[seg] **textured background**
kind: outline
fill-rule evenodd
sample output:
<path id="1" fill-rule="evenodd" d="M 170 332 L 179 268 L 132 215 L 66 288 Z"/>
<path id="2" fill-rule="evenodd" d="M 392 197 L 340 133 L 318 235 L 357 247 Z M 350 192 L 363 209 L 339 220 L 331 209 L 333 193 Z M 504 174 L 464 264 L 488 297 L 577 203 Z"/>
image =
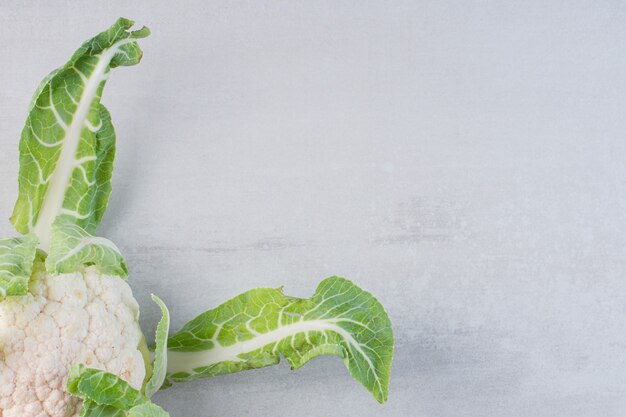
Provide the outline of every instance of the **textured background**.
<path id="1" fill-rule="evenodd" d="M 128 258 L 134 291 L 143 308 L 142 325 L 153 330 L 159 312 L 149 300 L 151 291 L 162 296 L 172 310 L 174 330 L 200 312 L 252 287 L 285 285 L 287 293 L 309 297 L 319 280 L 335 273 L 348 277 L 378 296 L 394 320 L 397 345 L 389 404 L 380 407 L 347 373 L 337 358 L 321 358 L 292 374 L 287 365 L 179 386 L 158 395 L 158 400 L 176 416 L 278 417 L 283 416 L 626 416 L 626 118 L 626 5 L 617 1 L 530 1 L 507 5 L 499 1 L 357 1 L 257 2 L 48 1 L 37 4 L 3 0 L 0 4 L 0 187 L 1 236 L 14 233 L 7 219 L 16 196 L 17 144 L 28 101 L 43 75 L 67 59 L 83 40 L 108 26 L 121 14 L 151 26 L 154 35 L 141 43 L 146 55 L 141 66 L 115 71 L 104 95 L 118 132 L 119 153 L 110 208 L 100 233 L 116 241 Z"/>

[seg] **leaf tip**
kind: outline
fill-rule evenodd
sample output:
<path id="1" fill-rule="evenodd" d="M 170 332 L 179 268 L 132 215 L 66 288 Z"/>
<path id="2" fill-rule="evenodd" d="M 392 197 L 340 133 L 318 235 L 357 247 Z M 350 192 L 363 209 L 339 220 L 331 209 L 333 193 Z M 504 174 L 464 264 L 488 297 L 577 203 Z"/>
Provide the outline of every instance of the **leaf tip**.
<path id="1" fill-rule="evenodd" d="M 143 27 L 139 29 L 131 32 L 131 35 L 135 38 L 143 38 L 147 37 L 151 35 L 151 33 L 150 29 L 146 26 L 141 26 Z"/>

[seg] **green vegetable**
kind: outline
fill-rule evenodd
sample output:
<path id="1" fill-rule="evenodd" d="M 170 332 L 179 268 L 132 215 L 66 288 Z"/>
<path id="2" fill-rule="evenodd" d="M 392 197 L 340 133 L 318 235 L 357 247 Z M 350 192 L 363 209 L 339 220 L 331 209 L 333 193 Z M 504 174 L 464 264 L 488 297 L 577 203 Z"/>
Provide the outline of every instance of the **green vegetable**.
<path id="1" fill-rule="evenodd" d="M 72 274 L 92 265 L 108 279 L 127 278 L 128 272 L 124 258 L 114 243 L 95 234 L 108 203 L 115 152 L 115 134 L 109 113 L 99 101 L 111 68 L 138 64 L 142 55 L 138 40 L 149 35 L 147 27 L 131 32 L 132 21 L 120 18 L 112 27 L 84 43 L 64 66 L 54 71 L 44 79 L 32 100 L 20 143 L 19 194 L 11 220 L 22 237 L 0 241 L 0 299 L 28 294 L 29 281 L 35 273 Z M 145 354 L 147 375 L 141 374 L 142 390 L 136 389 L 117 375 L 76 363 L 67 372 L 67 392 L 83 400 L 82 417 L 163 417 L 169 414 L 149 400 L 160 389 L 176 383 L 278 364 L 282 355 L 295 370 L 319 355 L 330 354 L 340 356 L 352 376 L 369 390 L 378 402 L 387 401 L 394 340 L 390 320 L 381 304 L 370 294 L 344 278 L 331 277 L 320 283 L 313 297 L 305 299 L 286 296 L 281 289 L 264 288 L 248 291 L 214 309 L 201 314 L 168 339 L 170 323 L 169 311 L 161 299 L 153 297 L 163 313 L 157 328 L 153 359 Z M 145 353 L 145 341 L 141 338 L 140 352 Z"/>

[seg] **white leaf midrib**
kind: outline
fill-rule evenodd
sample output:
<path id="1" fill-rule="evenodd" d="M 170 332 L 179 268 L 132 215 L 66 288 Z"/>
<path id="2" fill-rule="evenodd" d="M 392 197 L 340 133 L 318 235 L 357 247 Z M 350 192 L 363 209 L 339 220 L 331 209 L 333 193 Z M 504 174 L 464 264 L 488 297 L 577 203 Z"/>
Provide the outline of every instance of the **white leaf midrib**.
<path id="1" fill-rule="evenodd" d="M 186 372 L 192 374 L 194 369 L 210 366 L 221 362 L 232 361 L 238 362 L 245 361 L 239 356 L 255 351 L 271 344 L 276 344 L 283 340 L 301 333 L 306 334 L 311 331 L 330 331 L 338 334 L 353 348 L 362 356 L 367 363 L 378 385 L 382 385 L 371 358 L 363 350 L 360 343 L 347 331 L 332 320 L 303 320 L 288 325 L 284 325 L 274 330 L 256 336 L 251 339 L 224 346 L 214 341 L 214 347 L 203 351 L 193 352 L 184 352 L 168 351 L 168 373 Z"/>

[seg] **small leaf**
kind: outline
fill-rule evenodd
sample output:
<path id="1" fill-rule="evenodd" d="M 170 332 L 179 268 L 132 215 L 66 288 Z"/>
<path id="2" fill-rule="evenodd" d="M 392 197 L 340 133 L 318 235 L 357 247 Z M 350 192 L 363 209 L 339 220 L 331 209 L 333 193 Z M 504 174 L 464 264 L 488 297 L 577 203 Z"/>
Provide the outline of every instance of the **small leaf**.
<path id="1" fill-rule="evenodd" d="M 79 364 L 72 367 L 68 377 L 67 388 L 70 393 L 83 399 L 89 400 L 99 405 L 106 405 L 123 410 L 127 410 L 146 401 L 146 398 L 137 390 L 132 387 L 125 381 L 113 374 L 101 370 L 91 369 Z"/>
<path id="2" fill-rule="evenodd" d="M 93 178 L 92 185 L 87 188 L 85 200 L 88 204 L 81 203 L 73 207 L 71 211 L 77 211 L 86 210 L 92 214 L 77 222 L 80 225 L 89 233 L 94 234 L 106 210 L 112 189 L 111 182 L 114 164 L 116 144 L 116 137 L 110 114 L 104 105 L 100 104 L 99 108 L 100 128 L 96 133 L 95 150 L 96 157 L 93 168 Z M 84 181 L 84 177 L 79 175 L 78 178 L 73 177 L 73 180 Z"/>
<path id="3" fill-rule="evenodd" d="M 108 405 L 99 405 L 92 401 L 86 400 L 83 405 L 81 410 L 80 417 L 169 417 L 169 414 L 159 406 L 149 402 L 138 405 L 128 410 L 121 410 Z"/>
<path id="4" fill-rule="evenodd" d="M 280 355 L 284 356 L 293 368 L 298 368 L 314 357 L 324 354 L 331 354 L 340 356 L 354 378 L 363 384 L 379 402 L 386 402 L 393 351 L 393 335 L 390 321 L 382 305 L 370 294 L 344 278 L 332 277 L 322 281 L 312 299 L 302 299 L 285 296 L 281 289 L 258 289 L 247 292 L 197 317 L 187 324 L 169 340 L 168 379 L 175 382 L 191 380 L 276 364 L 280 361 Z"/>
<path id="5" fill-rule="evenodd" d="M 114 407 L 107 405 L 101 405 L 89 400 L 84 400 L 80 413 L 80 417 L 126 417 L 127 415 L 126 411 L 118 409 Z"/>
<path id="6" fill-rule="evenodd" d="M 153 403 L 143 403 L 129 410 L 128 417 L 169 417 L 169 413 L 168 413 L 163 409 L 159 406 Z"/>
<path id="7" fill-rule="evenodd" d="M 68 376 L 67 389 L 69 393 L 84 400 L 80 413 L 80 417 L 169 417 L 169 414 L 160 407 L 150 403 L 148 399 L 137 390 L 133 388 L 125 381 L 113 374 L 100 370 L 88 368 L 81 364 L 76 364 L 71 368 Z"/>
<path id="8" fill-rule="evenodd" d="M 0 297 L 25 295 L 28 290 L 28 286 L 32 271 L 37 250 L 36 249 L 38 241 L 34 234 L 29 234 L 19 238 L 0 240 Z"/>
<path id="9" fill-rule="evenodd" d="M 162 313 L 162 317 L 156 329 L 156 337 L 155 357 L 153 365 L 153 372 L 152 376 L 146 385 L 145 394 L 150 399 L 161 387 L 165 381 L 167 369 L 167 341 L 170 323 L 169 312 L 162 300 L 153 294 L 152 299 L 160 306 Z"/>
<path id="10" fill-rule="evenodd" d="M 76 271 L 83 265 L 96 265 L 102 274 L 118 276 L 127 279 L 128 271 L 124 260 L 117 246 L 108 239 L 92 236 L 79 226 L 67 220 L 59 219 L 53 224 L 53 228 L 50 252 L 46 260 L 46 267 L 49 273 L 55 275 L 63 273 L 71 273 Z"/>

